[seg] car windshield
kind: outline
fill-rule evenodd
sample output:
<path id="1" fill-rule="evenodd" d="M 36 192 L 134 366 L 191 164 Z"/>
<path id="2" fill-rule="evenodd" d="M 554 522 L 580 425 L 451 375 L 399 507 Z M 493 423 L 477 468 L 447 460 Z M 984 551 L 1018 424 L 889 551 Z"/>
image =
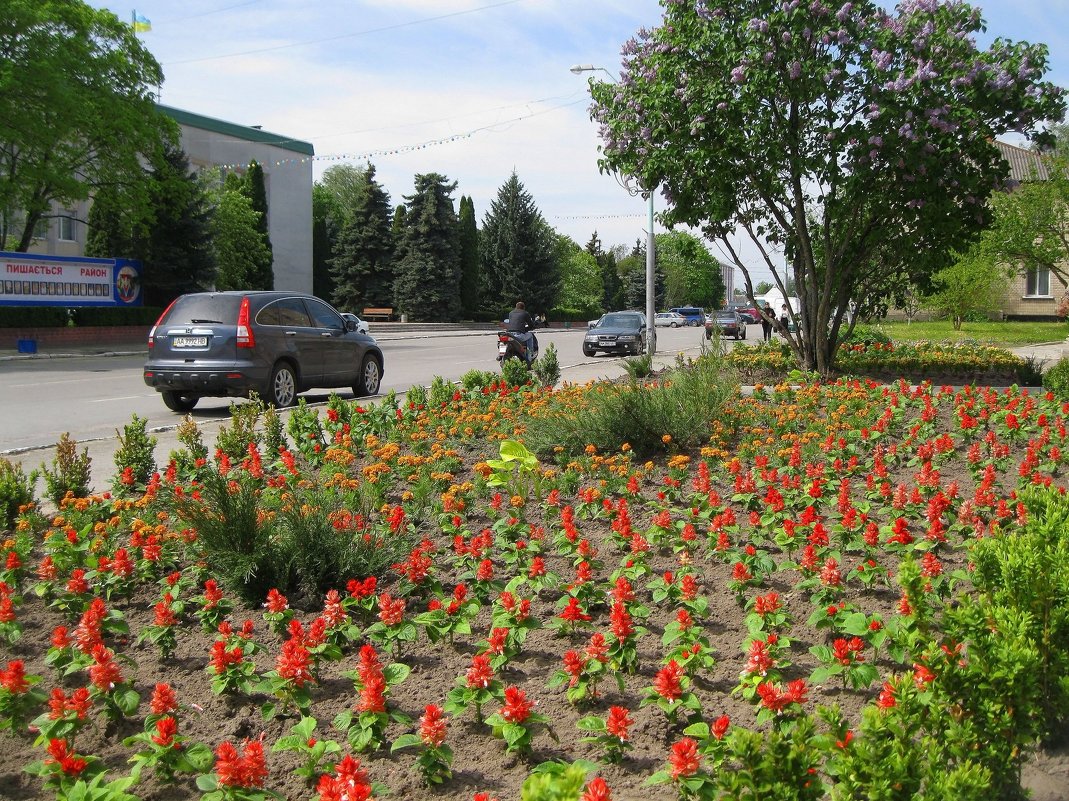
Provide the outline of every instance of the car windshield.
<path id="1" fill-rule="evenodd" d="M 640 322 L 638 316 L 626 314 L 607 314 L 598 322 L 598 327 L 629 328 L 634 328 L 636 329 L 640 327 Z"/>

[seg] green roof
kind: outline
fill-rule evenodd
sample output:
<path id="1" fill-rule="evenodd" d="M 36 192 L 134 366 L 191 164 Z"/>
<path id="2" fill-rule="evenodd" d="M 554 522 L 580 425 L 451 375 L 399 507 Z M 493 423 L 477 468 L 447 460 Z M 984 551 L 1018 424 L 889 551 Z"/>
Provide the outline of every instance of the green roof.
<path id="1" fill-rule="evenodd" d="M 255 127 L 241 125 L 208 117 L 161 104 L 156 104 L 159 110 L 182 125 L 227 135 L 247 141 L 271 145 L 287 150 L 310 156 L 314 155 L 314 149 L 311 143 L 298 140 L 267 132 Z"/>

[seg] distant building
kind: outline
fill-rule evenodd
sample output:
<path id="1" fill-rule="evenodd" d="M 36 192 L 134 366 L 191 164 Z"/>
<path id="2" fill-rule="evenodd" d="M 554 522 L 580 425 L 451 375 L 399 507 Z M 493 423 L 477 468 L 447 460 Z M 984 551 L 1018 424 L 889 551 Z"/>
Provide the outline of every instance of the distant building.
<path id="1" fill-rule="evenodd" d="M 231 123 L 160 104 L 159 109 L 180 125 L 180 145 L 189 158 L 191 166 L 198 169 L 216 167 L 242 173 L 254 159 L 263 167 L 268 207 L 268 231 L 274 254 L 274 284 L 276 289 L 312 293 L 312 168 L 313 146 L 309 143 L 264 131 L 257 127 Z M 85 246 L 89 201 L 77 204 L 71 208 L 55 208 L 53 217 L 42 222 L 28 252 L 64 256 L 83 256 Z"/>
<path id="2" fill-rule="evenodd" d="M 1026 319 L 1049 320 L 1057 319 L 1056 310 L 1060 300 L 1066 294 L 1066 284 L 1044 266 L 1016 272 L 1000 301 L 1000 314 L 1007 319 Z M 1044 181 L 1049 179 L 1049 163 L 1036 152 L 995 140 L 996 145 L 1009 165 L 1011 179 L 1024 184 L 1036 180 Z"/>
<path id="3" fill-rule="evenodd" d="M 722 280 L 725 288 L 725 304 L 733 302 L 735 294 L 735 269 L 733 265 L 720 263 Z"/>

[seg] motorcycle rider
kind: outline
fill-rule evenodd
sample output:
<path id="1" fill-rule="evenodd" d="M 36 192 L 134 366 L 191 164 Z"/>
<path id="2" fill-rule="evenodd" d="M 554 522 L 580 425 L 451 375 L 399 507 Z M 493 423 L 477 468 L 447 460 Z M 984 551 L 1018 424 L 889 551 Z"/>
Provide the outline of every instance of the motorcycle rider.
<path id="1" fill-rule="evenodd" d="M 514 309 L 510 311 L 507 320 L 505 321 L 506 329 L 525 349 L 524 357 L 530 367 L 538 353 L 538 345 L 536 337 L 532 332 L 535 327 L 534 320 L 526 310 L 524 301 L 517 301 Z"/>

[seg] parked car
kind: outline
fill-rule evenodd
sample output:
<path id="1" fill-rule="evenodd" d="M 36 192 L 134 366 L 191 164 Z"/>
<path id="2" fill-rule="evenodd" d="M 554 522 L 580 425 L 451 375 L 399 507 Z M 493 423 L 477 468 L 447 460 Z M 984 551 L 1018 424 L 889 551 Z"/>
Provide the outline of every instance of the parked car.
<path id="1" fill-rule="evenodd" d="M 686 318 L 676 312 L 663 312 L 655 314 L 655 327 L 670 327 L 674 328 L 684 326 L 689 324 Z"/>
<path id="2" fill-rule="evenodd" d="M 353 313 L 345 312 L 341 312 L 341 316 L 347 321 L 353 321 L 356 325 L 356 331 L 361 334 L 370 335 L 369 324 Z"/>
<path id="3" fill-rule="evenodd" d="M 744 323 L 749 324 L 759 323 L 761 318 L 759 311 L 755 308 L 746 304 L 739 304 L 729 304 L 728 308 L 737 312 L 742 319 Z"/>
<path id="4" fill-rule="evenodd" d="M 698 326 L 702 325 L 705 319 L 706 315 L 703 309 L 687 306 L 685 307 L 678 307 L 670 309 L 670 311 L 677 313 L 684 317 L 687 321 L 688 325 Z"/>
<path id="5" fill-rule="evenodd" d="M 254 391 L 271 404 L 282 407 L 293 404 L 298 393 L 311 388 L 350 387 L 356 396 L 377 394 L 384 371 L 384 356 L 372 337 L 356 331 L 356 325 L 327 303 L 310 295 L 277 291 L 196 292 L 178 297 L 163 313 L 148 335 L 149 357 L 143 371 L 144 383 L 160 392 L 167 408 L 183 413 L 193 409 L 201 397 L 247 397 Z"/>
<path id="6" fill-rule="evenodd" d="M 732 337 L 737 340 L 746 339 L 746 326 L 738 312 L 731 309 L 725 309 L 708 316 L 705 323 L 706 338 L 711 339 L 714 331 L 718 331 L 720 337 Z"/>
<path id="7" fill-rule="evenodd" d="M 594 356 L 600 351 L 638 355 L 643 351 L 647 327 L 645 315 L 639 312 L 630 311 L 608 312 L 586 333 L 583 345 L 583 353 L 587 356 Z"/>

